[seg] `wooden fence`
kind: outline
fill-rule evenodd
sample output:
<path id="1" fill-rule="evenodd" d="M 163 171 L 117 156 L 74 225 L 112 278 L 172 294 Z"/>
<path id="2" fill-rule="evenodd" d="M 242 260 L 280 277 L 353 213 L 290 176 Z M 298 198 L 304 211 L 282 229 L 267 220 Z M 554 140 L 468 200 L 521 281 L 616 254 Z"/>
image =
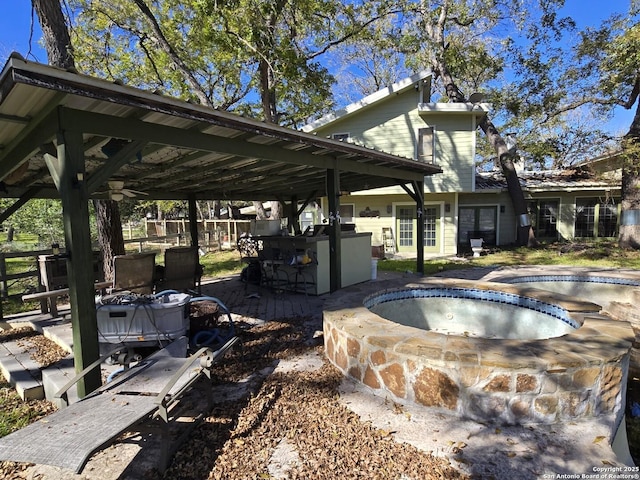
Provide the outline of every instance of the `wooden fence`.
<path id="1" fill-rule="evenodd" d="M 226 219 L 224 220 L 198 220 L 199 241 L 199 245 L 207 251 L 211 250 L 234 249 L 241 234 L 250 232 L 250 220 L 236 220 Z M 176 234 L 189 235 L 189 226 L 190 222 L 186 219 L 172 220 L 151 220 L 145 219 L 145 230 L 147 237 L 175 235 Z"/>
<path id="2" fill-rule="evenodd" d="M 10 292 L 10 283 L 25 279 L 32 279 L 33 288 L 40 288 L 41 283 L 38 262 L 38 256 L 54 254 L 52 248 L 39 250 L 11 252 L 0 252 L 0 321 L 3 317 L 2 302 L 10 298 L 20 299 L 24 293 L 34 293 L 24 290 Z M 170 247 L 191 244 L 189 220 L 164 220 L 160 221 L 146 220 L 144 226 L 147 236 L 138 238 L 131 238 L 132 226 L 124 225 L 123 232 L 127 238 L 124 241 L 126 250 L 139 252 L 148 251 L 161 252 Z M 235 248 L 237 240 L 241 234 L 249 231 L 250 225 L 250 220 L 207 220 L 199 222 L 198 228 L 200 236 L 198 244 L 205 251 L 217 251 Z M 33 259 L 26 271 L 8 274 L 7 269 L 7 260 L 26 258 Z"/>

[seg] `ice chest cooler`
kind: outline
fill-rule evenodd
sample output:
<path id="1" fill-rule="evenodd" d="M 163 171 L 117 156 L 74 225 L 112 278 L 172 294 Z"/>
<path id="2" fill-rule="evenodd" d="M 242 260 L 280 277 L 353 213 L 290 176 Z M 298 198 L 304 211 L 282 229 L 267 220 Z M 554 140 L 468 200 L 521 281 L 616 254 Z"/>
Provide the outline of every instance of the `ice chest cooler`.
<path id="1" fill-rule="evenodd" d="M 145 345 L 149 345 L 176 339 L 187 334 L 189 326 L 189 306 L 190 294 L 175 293 L 156 298 L 146 297 L 134 299 L 127 303 L 107 304 L 97 304 L 97 314 L 98 342 L 103 343 L 121 343 Z"/>

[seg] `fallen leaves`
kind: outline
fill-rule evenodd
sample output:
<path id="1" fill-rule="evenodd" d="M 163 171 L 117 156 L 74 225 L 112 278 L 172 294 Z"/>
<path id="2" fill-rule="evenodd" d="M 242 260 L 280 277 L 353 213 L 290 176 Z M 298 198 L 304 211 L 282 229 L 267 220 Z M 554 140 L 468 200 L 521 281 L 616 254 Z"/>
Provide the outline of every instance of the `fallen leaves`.
<path id="1" fill-rule="evenodd" d="M 359 417 L 341 404 L 337 389 L 343 377 L 338 370 L 327 363 L 315 371 L 295 371 L 271 374 L 253 394 L 242 400 L 218 406 L 205 424 L 208 428 L 199 428 L 194 438 L 179 451 L 165 478 L 198 479 L 205 478 L 227 480 L 254 478 L 271 478 L 269 470 L 273 455 L 284 437 L 297 455 L 296 461 L 288 465 L 287 479 L 363 479 L 409 478 L 422 480 L 466 478 L 446 460 L 431 456 L 409 445 L 394 442 L 394 431 L 374 428 L 369 422 L 362 422 Z M 238 367 L 246 375 L 265 368 L 275 360 L 289 358 L 311 349 L 303 344 L 304 333 L 298 324 L 271 322 L 260 327 L 255 327 L 246 332 L 244 345 L 245 353 L 244 362 L 234 365 L 235 370 L 224 367 L 224 372 L 220 372 L 220 382 L 238 378 Z M 226 417 L 227 421 L 214 426 L 214 416 Z M 404 414 L 402 407 L 398 405 L 394 408 L 398 414 Z M 461 441 L 457 448 L 464 448 L 465 444 Z"/>
<path id="2" fill-rule="evenodd" d="M 15 340 L 17 344 L 30 354 L 31 358 L 43 369 L 57 362 L 70 354 L 54 342 L 43 335 L 35 331 L 30 327 L 26 326 L 4 331 L 0 331 L 0 342 Z"/>

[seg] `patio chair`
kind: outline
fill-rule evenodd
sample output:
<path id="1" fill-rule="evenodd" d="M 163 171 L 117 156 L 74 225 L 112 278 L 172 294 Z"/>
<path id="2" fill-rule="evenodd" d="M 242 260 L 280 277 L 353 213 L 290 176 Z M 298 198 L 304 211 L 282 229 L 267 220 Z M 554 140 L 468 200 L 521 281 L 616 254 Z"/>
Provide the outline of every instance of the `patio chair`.
<path id="1" fill-rule="evenodd" d="M 242 262 L 247 264 L 243 269 L 241 273 L 241 279 L 245 284 L 245 292 L 249 283 L 260 285 L 262 280 L 262 264 L 260 256 L 260 241 L 252 236 L 241 236 L 237 242 L 237 246 Z"/>
<path id="2" fill-rule="evenodd" d="M 186 247 L 175 247 L 165 250 L 164 257 L 164 268 L 157 284 L 157 290 L 197 291 L 199 294 L 201 291 L 201 278 L 203 269 L 199 262 L 198 247 L 192 246 Z"/>
<path id="3" fill-rule="evenodd" d="M 112 291 L 128 291 L 141 294 L 149 294 L 153 292 L 155 273 L 155 253 L 145 253 L 121 255 L 114 257 L 114 279 Z"/>

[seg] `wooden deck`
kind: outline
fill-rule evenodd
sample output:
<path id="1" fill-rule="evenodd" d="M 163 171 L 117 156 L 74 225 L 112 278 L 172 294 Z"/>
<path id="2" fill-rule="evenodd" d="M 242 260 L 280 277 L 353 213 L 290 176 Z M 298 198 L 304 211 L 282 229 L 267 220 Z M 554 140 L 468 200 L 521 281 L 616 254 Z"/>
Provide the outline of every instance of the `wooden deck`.
<path id="1" fill-rule="evenodd" d="M 202 283 L 202 295 L 212 296 L 221 300 L 230 310 L 234 320 L 240 321 L 244 318 L 256 321 L 268 321 L 285 318 L 297 317 L 313 317 L 321 322 L 324 301 L 328 294 L 319 296 L 307 296 L 303 294 L 284 291 L 280 291 L 254 285 L 248 285 L 245 292 L 245 284 L 240 281 L 239 275 L 217 278 Z"/>

